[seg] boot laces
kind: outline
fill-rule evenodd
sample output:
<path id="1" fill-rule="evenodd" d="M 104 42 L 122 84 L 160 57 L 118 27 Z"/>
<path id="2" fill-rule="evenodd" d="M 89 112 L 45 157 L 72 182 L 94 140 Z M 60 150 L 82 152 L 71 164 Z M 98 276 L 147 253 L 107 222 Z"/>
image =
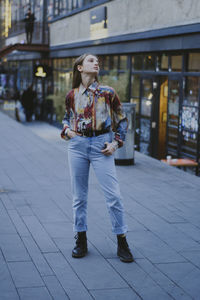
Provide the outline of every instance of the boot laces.
<path id="1" fill-rule="evenodd" d="M 74 237 L 76 241 L 76 245 L 79 246 L 81 245 L 81 240 L 79 235 L 77 233 Z"/>
<path id="2" fill-rule="evenodd" d="M 85 237 L 77 233 L 74 237 L 76 241 L 76 244 L 78 247 L 82 246 L 82 245 L 85 241 Z"/>

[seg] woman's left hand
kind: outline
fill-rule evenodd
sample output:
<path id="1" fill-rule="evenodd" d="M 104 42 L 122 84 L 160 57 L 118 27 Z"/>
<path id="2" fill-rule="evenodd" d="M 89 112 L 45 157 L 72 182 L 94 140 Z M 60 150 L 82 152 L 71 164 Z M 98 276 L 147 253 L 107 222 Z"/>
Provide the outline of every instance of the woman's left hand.
<path id="1" fill-rule="evenodd" d="M 109 156 L 113 154 L 117 148 L 116 144 L 115 143 L 115 142 L 110 143 L 106 142 L 105 143 L 105 149 L 104 149 L 101 151 L 104 155 Z"/>

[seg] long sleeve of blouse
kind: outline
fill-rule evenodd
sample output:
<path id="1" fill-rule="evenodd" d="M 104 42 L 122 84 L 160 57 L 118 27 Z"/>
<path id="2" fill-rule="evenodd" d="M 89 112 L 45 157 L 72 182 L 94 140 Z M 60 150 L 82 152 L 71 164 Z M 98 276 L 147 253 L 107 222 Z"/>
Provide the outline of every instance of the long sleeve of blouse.
<path id="1" fill-rule="evenodd" d="M 64 133 L 67 127 L 72 130 L 81 132 L 89 130 L 105 130 L 112 129 L 115 134 L 114 139 L 118 141 L 119 147 L 123 146 L 123 142 L 125 138 L 127 130 L 127 124 L 128 124 L 126 116 L 123 110 L 118 96 L 112 87 L 104 86 L 100 86 L 96 81 L 86 89 L 81 83 L 80 87 L 72 90 L 67 94 L 65 104 L 66 109 L 65 113 L 62 124 L 63 122 L 64 127 L 61 133 L 61 137 L 66 138 Z"/>

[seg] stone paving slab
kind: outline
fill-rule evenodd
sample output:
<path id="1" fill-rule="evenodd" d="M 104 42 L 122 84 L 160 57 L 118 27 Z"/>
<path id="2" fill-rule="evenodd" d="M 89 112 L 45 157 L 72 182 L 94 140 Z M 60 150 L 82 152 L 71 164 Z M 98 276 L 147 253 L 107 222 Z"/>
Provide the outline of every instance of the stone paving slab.
<path id="1" fill-rule="evenodd" d="M 176 263 L 172 264 L 171 263 L 167 264 L 160 264 L 156 266 L 165 274 L 170 278 L 179 286 L 194 299 L 198 299 L 199 298 L 200 290 L 199 280 L 200 276 L 200 270 L 193 265 L 189 263 Z"/>
<path id="2" fill-rule="evenodd" d="M 72 210 L 70 180 L 67 157 L 67 149 L 68 143 L 60 139 L 60 130 L 45 123 L 39 122 L 20 124 L 0 112 L 0 135 L 1 139 L 0 156 L 0 299 L 20 299 L 27 300 L 62 299 L 82 300 L 95 299 L 99 300 L 126 299 L 162 300 L 167 299 L 186 300 L 193 299 L 198 300 L 200 292 L 199 284 L 200 280 L 200 178 L 165 164 L 159 161 L 136 152 L 135 157 L 136 164 L 132 166 L 118 166 L 117 170 L 125 211 L 125 216 L 129 227 L 128 240 L 136 261 L 131 264 L 124 264 L 116 257 L 116 238 L 111 231 L 111 226 L 104 198 L 92 168 L 90 174 L 90 187 L 88 201 L 88 235 L 89 253 L 85 258 L 78 260 L 72 258 L 71 253 L 74 243 L 74 234 L 72 230 Z"/>
<path id="3" fill-rule="evenodd" d="M 17 291 L 12 279 L 11 275 L 9 272 L 8 266 L 6 262 L 5 263 L 4 258 L 0 250 L 0 299 L 8 299 L 6 300 L 15 299 L 19 299 Z"/>
<path id="4" fill-rule="evenodd" d="M 38 271 L 32 262 L 27 262 L 17 261 L 19 262 L 8 263 L 8 266 L 12 277 L 16 287 L 18 288 L 25 287 L 23 288 L 30 287 L 35 287 L 44 286 L 44 284 L 40 275 Z"/>
<path id="5" fill-rule="evenodd" d="M 21 300 L 28 300 L 26 299 L 33 300 L 39 299 L 46 300 L 51 300 L 52 298 L 48 291 L 46 287 L 35 287 L 33 288 L 18 288 L 18 292 Z"/>
<path id="6" fill-rule="evenodd" d="M 47 287 L 50 292 L 51 295 L 54 300 L 61 300 L 59 299 L 65 300 L 69 299 L 69 298 L 64 291 L 60 283 L 55 275 L 53 276 L 44 276 L 43 279 Z"/>

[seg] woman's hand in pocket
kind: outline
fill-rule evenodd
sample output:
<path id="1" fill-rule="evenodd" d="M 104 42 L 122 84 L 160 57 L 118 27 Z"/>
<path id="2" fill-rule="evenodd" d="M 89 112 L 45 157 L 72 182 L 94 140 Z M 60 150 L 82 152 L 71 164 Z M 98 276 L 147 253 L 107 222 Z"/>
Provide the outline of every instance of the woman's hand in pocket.
<path id="1" fill-rule="evenodd" d="M 117 141 L 113 141 L 112 143 L 105 142 L 105 148 L 101 151 L 104 155 L 109 156 L 113 154 L 118 147 L 118 145 Z"/>
<path id="2" fill-rule="evenodd" d="M 75 131 L 70 130 L 67 132 L 67 136 L 71 139 L 77 136 L 81 136 L 81 134 L 75 132 Z"/>

